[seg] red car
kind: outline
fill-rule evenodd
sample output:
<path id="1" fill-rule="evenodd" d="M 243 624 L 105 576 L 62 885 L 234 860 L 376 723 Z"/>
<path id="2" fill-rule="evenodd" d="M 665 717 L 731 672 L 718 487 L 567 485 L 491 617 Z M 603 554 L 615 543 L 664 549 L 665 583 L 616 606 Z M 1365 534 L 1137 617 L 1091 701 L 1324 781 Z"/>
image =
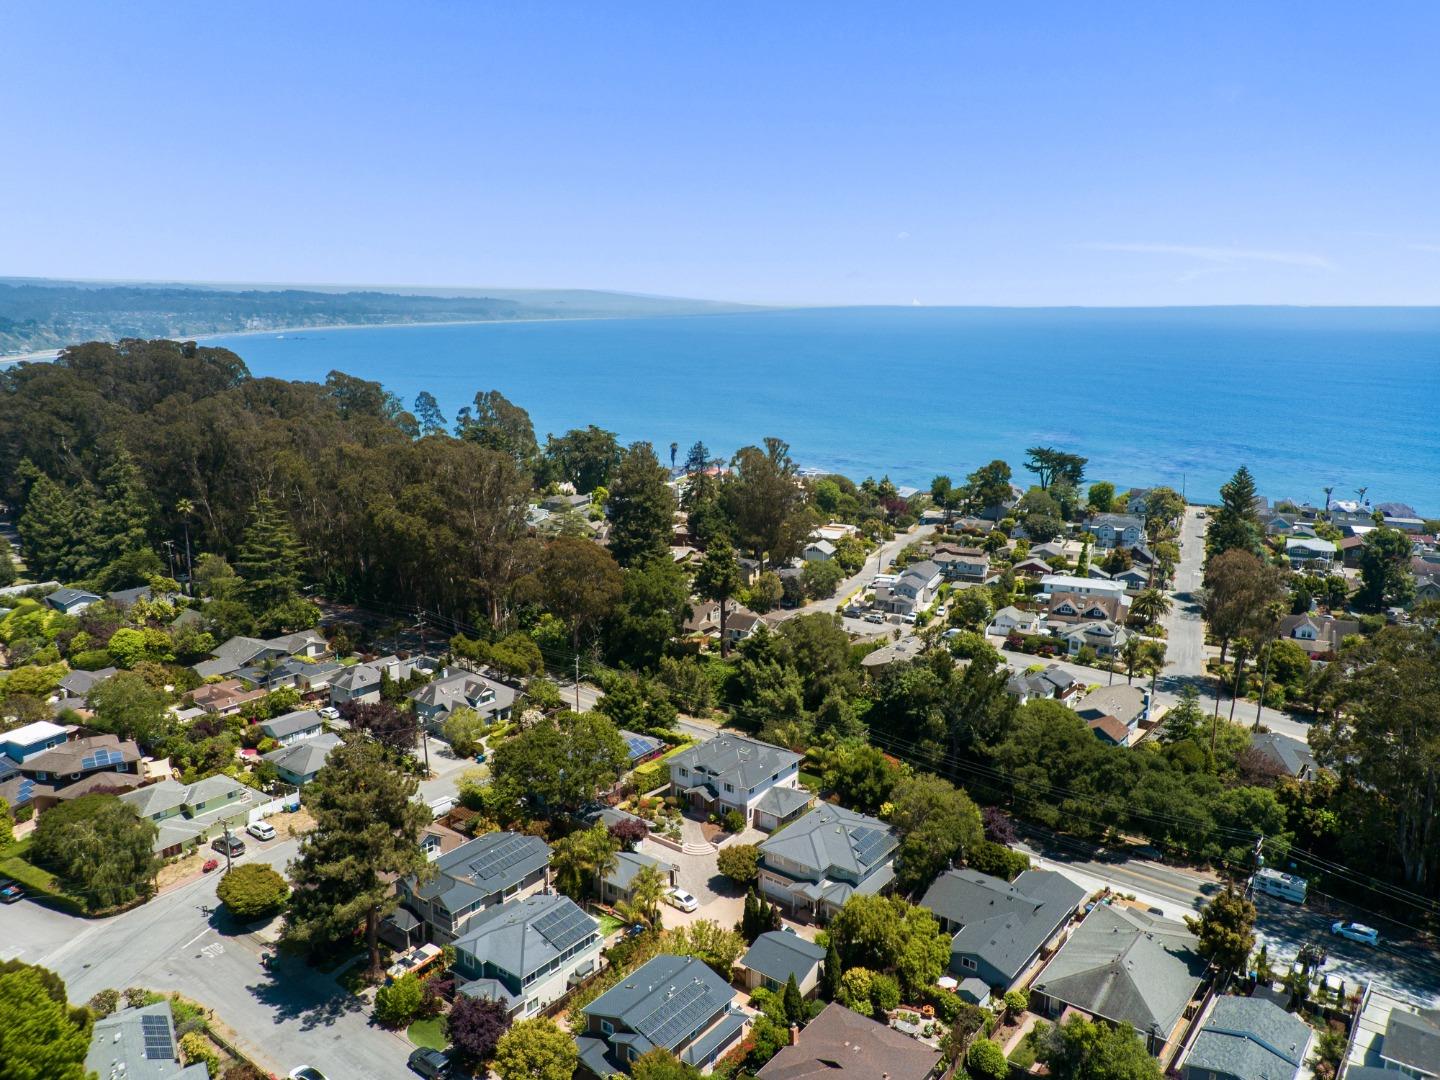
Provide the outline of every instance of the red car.
<path id="1" fill-rule="evenodd" d="M 204 873 L 209 873 L 218 868 L 219 862 L 217 859 L 211 858 L 205 861 L 202 868 Z"/>

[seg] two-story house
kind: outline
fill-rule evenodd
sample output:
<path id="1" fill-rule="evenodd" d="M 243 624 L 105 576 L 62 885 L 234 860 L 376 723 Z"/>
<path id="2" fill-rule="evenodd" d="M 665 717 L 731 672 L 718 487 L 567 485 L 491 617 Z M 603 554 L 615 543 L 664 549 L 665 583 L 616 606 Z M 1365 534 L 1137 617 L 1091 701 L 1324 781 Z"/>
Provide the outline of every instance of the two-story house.
<path id="1" fill-rule="evenodd" d="M 35 810 L 38 814 L 61 799 L 102 791 L 114 792 L 142 783 L 138 766 L 142 756 L 136 743 L 110 734 L 85 737 L 61 743 L 41 752 L 28 756 L 16 766 L 19 773 L 32 782 L 30 794 Z"/>
<path id="2" fill-rule="evenodd" d="M 576 1039 L 582 1074 L 602 1078 L 630 1071 L 632 1062 L 654 1048 L 666 1049 L 686 1063 L 705 1070 L 739 1039 L 747 1024 L 747 1016 L 732 1004 L 735 994 L 728 982 L 699 959 L 660 953 L 583 1009 Z"/>
<path id="3" fill-rule="evenodd" d="M 1096 546 L 1100 548 L 1131 547 L 1141 544 L 1145 539 L 1144 521 L 1141 517 L 1130 514 L 1103 513 L 1097 515 L 1088 523 L 1087 530 L 1096 536 Z"/>
<path id="4" fill-rule="evenodd" d="M 1054 593 L 1049 596 L 1046 613 L 1047 622 L 1054 624 L 1073 624 L 1086 621 L 1118 620 L 1124 618 L 1124 608 L 1118 596 L 1084 596 L 1074 593 Z"/>
<path id="5" fill-rule="evenodd" d="M 396 883 L 402 902 L 424 921 L 433 942 L 447 944 L 467 931 L 471 920 L 481 913 L 506 902 L 531 896 L 546 887 L 551 848 L 540 838 L 500 830 L 480 836 L 434 860 L 435 875 L 422 882 L 408 876 Z"/>
<path id="6" fill-rule="evenodd" d="M 1296 642 L 1313 658 L 1338 653 L 1345 638 L 1360 633 L 1359 621 L 1339 619 L 1333 617 L 1306 613 L 1287 616 L 1280 621 L 1279 628 L 1280 635 Z"/>
<path id="7" fill-rule="evenodd" d="M 692 810 L 703 814 L 716 813 L 722 815 L 731 810 L 739 811 L 747 823 L 764 824 L 755 820 L 757 807 L 768 792 L 777 787 L 799 788 L 800 754 L 743 736 L 721 733 L 715 737 L 690 747 L 670 759 L 669 770 L 673 790 Z"/>
<path id="8" fill-rule="evenodd" d="M 1041 578 L 1041 593 L 1043 598 L 1047 599 L 1051 596 L 1062 593 L 1069 593 L 1087 597 L 1124 597 L 1126 590 L 1124 584 L 1105 579 L 1059 574 L 1047 574 Z M 1125 599 L 1121 603 L 1129 603 Z"/>
<path id="9" fill-rule="evenodd" d="M 169 779 L 122 794 L 119 799 L 133 807 L 139 816 L 156 823 L 158 831 L 153 847 L 156 853 L 167 859 L 222 833 L 228 825 L 232 832 L 241 831 L 248 822 L 250 812 L 264 800 L 263 796 L 228 776 L 218 774 L 188 785 Z"/>
<path id="10" fill-rule="evenodd" d="M 1315 537 L 1291 537 L 1286 540 L 1285 545 L 1286 556 L 1293 569 L 1312 569 L 1318 572 L 1327 572 L 1336 560 L 1338 548 L 1333 542 Z"/>
<path id="11" fill-rule="evenodd" d="M 1099 658 L 1118 655 L 1131 635 L 1121 624 L 1107 620 L 1092 621 L 1084 621 L 1057 629 L 1057 634 L 1065 644 L 1069 655 L 1074 656 L 1087 646 L 1093 649 Z"/>
<path id="12" fill-rule="evenodd" d="M 460 995 L 500 1002 L 513 1019 L 529 1018 L 560 998 L 572 987 L 598 969 L 603 941 L 598 922 L 564 894 L 539 894 L 488 909 L 472 919 L 464 933 L 453 942 L 456 952 L 455 970 L 467 980 L 456 988 Z"/>
<path id="13" fill-rule="evenodd" d="M 514 689 L 502 683 L 465 671 L 445 668 L 432 681 L 409 695 L 417 715 L 423 724 L 436 731 L 456 708 L 470 707 L 486 722 L 509 720 L 517 695 Z"/>
<path id="14" fill-rule="evenodd" d="M 933 552 L 930 560 L 940 567 L 943 576 L 946 580 L 978 582 L 983 581 L 989 572 L 990 565 L 988 555 L 980 549 L 941 545 Z"/>
<path id="15" fill-rule="evenodd" d="M 208 713 L 223 716 L 237 714 L 246 703 L 266 696 L 263 690 L 249 688 L 238 679 L 231 678 L 219 682 L 202 685 L 194 690 L 190 695 L 194 705 Z"/>
<path id="16" fill-rule="evenodd" d="M 878 894 L 894 881 L 894 858 L 899 839 L 893 828 L 881 820 L 824 802 L 759 844 L 759 885 L 761 893 L 794 914 L 802 913 L 823 921 L 835 914 L 853 894 Z"/>
<path id="17" fill-rule="evenodd" d="M 935 597 L 943 577 L 940 567 L 933 560 L 924 560 L 907 567 L 890 588 L 889 609 L 900 613 L 919 612 L 928 606 Z"/>

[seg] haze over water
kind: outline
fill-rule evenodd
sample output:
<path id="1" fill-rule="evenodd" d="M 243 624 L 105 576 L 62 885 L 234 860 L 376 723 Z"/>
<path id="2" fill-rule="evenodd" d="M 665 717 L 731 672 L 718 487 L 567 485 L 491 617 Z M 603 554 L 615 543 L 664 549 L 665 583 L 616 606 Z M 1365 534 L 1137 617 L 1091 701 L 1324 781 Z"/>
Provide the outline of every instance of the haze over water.
<path id="1" fill-rule="evenodd" d="M 800 464 L 862 479 L 869 474 L 923 487 L 940 471 L 956 478 L 998 455 L 1018 467 L 1027 446 L 1049 444 L 1089 456 L 1088 478 L 1125 485 L 1169 483 L 1197 500 L 1214 500 L 1219 484 L 1244 462 L 1266 495 L 1323 502 L 1326 484 L 1342 499 L 1367 486 L 1370 501 L 1407 501 L 1423 513 L 1440 514 L 1440 309 L 1197 308 L 1191 309 L 1079 309 L 849 308 L 671 318 L 325 330 L 208 338 L 239 353 L 254 374 L 321 381 L 333 369 L 381 382 L 411 405 L 421 389 L 434 393 L 448 419 L 479 390 L 497 389 L 530 412 L 539 438 L 594 422 L 625 440 L 647 439 L 666 462 L 672 440 L 684 451 L 698 437 L 717 455 L 774 434 L 786 438 Z"/>

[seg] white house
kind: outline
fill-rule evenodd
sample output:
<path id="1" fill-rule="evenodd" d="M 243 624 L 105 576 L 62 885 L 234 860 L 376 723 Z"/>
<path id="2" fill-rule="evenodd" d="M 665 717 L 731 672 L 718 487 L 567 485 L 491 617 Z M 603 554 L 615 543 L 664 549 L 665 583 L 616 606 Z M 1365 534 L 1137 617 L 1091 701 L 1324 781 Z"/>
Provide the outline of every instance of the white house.
<path id="1" fill-rule="evenodd" d="M 810 542 L 802 551 L 804 561 L 828 562 L 833 558 L 836 552 L 835 545 L 827 540 L 821 539 Z"/>
<path id="2" fill-rule="evenodd" d="M 1144 523 L 1140 517 L 1128 514 L 1101 513 L 1095 516 L 1088 524 L 1088 530 L 1096 536 L 1096 545 L 1101 548 L 1130 547 L 1140 544 L 1145 538 Z"/>
<path id="3" fill-rule="evenodd" d="M 1057 593 L 1072 593 L 1084 596 L 1112 596 L 1123 597 L 1126 591 L 1124 583 L 1107 580 L 1077 577 L 1072 575 L 1050 574 L 1041 577 L 1041 594 L 1047 597 Z"/>
<path id="4" fill-rule="evenodd" d="M 886 590 L 879 585 L 876 590 L 876 604 L 892 612 L 904 613 L 917 612 L 928 606 L 934 598 L 942 580 L 941 568 L 930 559 L 908 566 Z"/>
<path id="5" fill-rule="evenodd" d="M 777 787 L 799 788 L 798 772 L 802 756 L 786 749 L 738 735 L 723 733 L 673 756 L 669 762 L 671 784 L 678 797 L 695 811 L 722 815 L 731 810 L 740 811 L 748 825 L 756 820 L 757 808 L 768 792 Z"/>
<path id="6" fill-rule="evenodd" d="M 1291 537 L 1286 540 L 1286 555 L 1294 569 L 1316 563 L 1327 566 L 1335 561 L 1337 550 L 1335 543 L 1315 537 Z"/>
<path id="7" fill-rule="evenodd" d="M 996 612 L 987 627 L 987 633 L 999 636 L 1006 636 L 1012 632 L 1024 634 L 1034 634 L 1041 631 L 1041 619 L 1038 613 L 1023 611 L 1013 606 L 1007 606 Z"/>

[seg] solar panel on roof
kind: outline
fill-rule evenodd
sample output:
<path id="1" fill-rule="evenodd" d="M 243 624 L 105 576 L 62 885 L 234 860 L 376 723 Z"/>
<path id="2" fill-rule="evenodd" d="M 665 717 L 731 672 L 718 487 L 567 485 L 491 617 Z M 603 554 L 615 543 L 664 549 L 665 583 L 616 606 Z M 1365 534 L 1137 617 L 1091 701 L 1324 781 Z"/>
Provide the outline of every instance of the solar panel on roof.
<path id="1" fill-rule="evenodd" d="M 675 991 L 670 997 L 637 1025 L 640 1031 L 657 1045 L 672 1049 L 691 1034 L 709 1018 L 714 1008 L 707 987 L 697 979 Z"/>
<path id="2" fill-rule="evenodd" d="M 526 837 L 510 836 L 494 845 L 490 850 L 479 856 L 468 865 L 471 873 L 477 877 L 486 878 L 497 876 L 528 857 L 532 846 Z"/>
<path id="3" fill-rule="evenodd" d="M 535 923 L 535 929 L 558 951 L 564 951 L 592 934 L 595 928 L 593 921 L 580 909 L 572 904 L 564 904 L 549 912 Z"/>
<path id="4" fill-rule="evenodd" d="M 865 827 L 858 827 L 851 830 L 850 834 L 857 860 L 863 865 L 867 866 L 874 862 L 888 844 L 889 838 L 888 834 L 881 830 Z"/>
<path id="5" fill-rule="evenodd" d="M 140 1018 L 145 1058 L 149 1060 L 175 1060 L 175 1053 L 169 1023 L 165 1017 L 156 1015 L 148 1015 Z"/>

